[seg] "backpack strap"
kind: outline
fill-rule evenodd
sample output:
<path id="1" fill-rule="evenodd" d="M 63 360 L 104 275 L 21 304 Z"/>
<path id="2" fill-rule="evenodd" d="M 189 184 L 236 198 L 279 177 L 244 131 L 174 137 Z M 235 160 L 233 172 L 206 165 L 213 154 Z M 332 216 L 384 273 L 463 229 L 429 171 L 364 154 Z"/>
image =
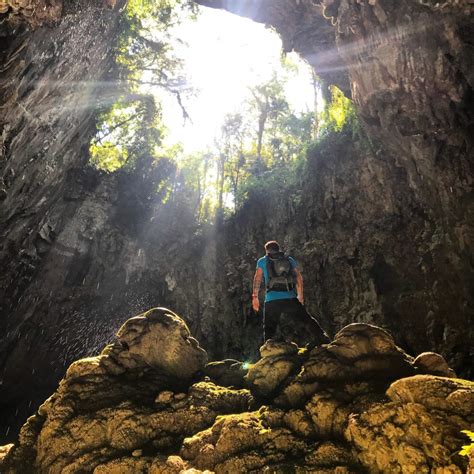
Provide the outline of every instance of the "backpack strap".
<path id="1" fill-rule="evenodd" d="M 273 264 L 270 258 L 269 258 L 267 254 L 265 257 L 266 263 L 267 273 L 268 277 L 266 282 L 266 291 L 271 291 L 269 285 L 271 280 L 275 275 Z"/>

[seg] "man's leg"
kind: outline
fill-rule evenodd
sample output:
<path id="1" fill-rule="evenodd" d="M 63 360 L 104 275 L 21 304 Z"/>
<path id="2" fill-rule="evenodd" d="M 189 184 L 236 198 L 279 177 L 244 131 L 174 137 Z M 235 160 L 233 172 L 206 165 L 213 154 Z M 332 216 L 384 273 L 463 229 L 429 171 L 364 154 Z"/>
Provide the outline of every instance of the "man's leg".
<path id="1" fill-rule="evenodd" d="M 309 314 L 304 306 L 296 299 L 292 300 L 295 307 L 295 316 L 301 320 L 309 329 L 311 333 L 312 338 L 316 345 L 329 344 L 330 340 L 327 334 L 322 328 L 316 319 Z"/>
<path id="2" fill-rule="evenodd" d="M 275 301 L 266 302 L 264 306 L 264 342 L 269 339 L 273 338 L 277 329 L 281 313 L 280 306 L 279 308 L 278 300 L 273 300 Z"/>

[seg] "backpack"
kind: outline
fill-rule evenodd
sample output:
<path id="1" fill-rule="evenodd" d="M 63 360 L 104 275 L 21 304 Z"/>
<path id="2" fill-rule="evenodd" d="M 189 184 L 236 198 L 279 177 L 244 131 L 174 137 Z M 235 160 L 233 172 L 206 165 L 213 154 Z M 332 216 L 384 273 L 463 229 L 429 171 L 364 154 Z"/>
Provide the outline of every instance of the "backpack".
<path id="1" fill-rule="evenodd" d="M 267 261 L 268 281 L 266 287 L 267 291 L 291 291 L 295 289 L 295 281 L 294 274 L 289 257 L 285 256 L 283 252 L 278 252 L 267 255 Z"/>

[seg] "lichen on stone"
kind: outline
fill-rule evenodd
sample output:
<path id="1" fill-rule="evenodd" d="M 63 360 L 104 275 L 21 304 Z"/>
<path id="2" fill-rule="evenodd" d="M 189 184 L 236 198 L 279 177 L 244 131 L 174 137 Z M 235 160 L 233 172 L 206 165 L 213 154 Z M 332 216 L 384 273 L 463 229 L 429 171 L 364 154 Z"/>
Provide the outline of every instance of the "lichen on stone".
<path id="1" fill-rule="evenodd" d="M 225 387 L 210 381 L 203 370 L 208 359 L 179 316 L 164 308 L 156 308 L 127 321 L 118 332 L 117 341 L 105 348 L 99 356 L 80 360 L 70 366 L 58 389 L 23 426 L 17 444 L 0 448 L 0 470 L 8 474 L 70 472 L 92 472 L 96 474 L 145 472 L 149 473 L 210 472 L 222 473 L 271 471 L 276 472 L 391 472 L 444 472 L 461 473 L 467 461 L 457 454 L 462 440 L 461 431 L 474 422 L 474 383 L 462 380 L 431 375 L 404 376 L 405 372 L 420 371 L 411 357 L 398 348 L 388 332 L 371 325 L 358 324 L 342 329 L 331 344 L 302 352 L 294 344 L 269 342 L 261 348 L 262 358 L 251 367 L 243 381 L 246 388 Z M 208 372 L 227 381 L 235 378 L 237 360 L 216 365 Z M 386 363 L 388 357 L 397 362 L 392 368 Z M 314 383 L 308 382 L 307 377 L 317 379 Z M 356 362 L 366 360 L 363 368 Z"/>

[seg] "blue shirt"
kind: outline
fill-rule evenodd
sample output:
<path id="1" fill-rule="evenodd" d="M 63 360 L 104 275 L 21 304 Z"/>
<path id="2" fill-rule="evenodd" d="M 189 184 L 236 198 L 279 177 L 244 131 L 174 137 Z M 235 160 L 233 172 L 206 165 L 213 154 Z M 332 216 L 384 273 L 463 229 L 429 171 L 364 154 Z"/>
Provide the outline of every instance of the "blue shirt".
<path id="1" fill-rule="evenodd" d="M 296 290 L 290 291 L 266 291 L 265 302 L 281 299 L 289 299 L 297 297 Z M 264 279 L 265 287 L 266 288 L 269 277 L 267 267 L 267 257 L 265 256 L 258 260 L 257 265 L 257 269 L 260 268 L 263 270 Z M 296 260 L 291 257 L 288 257 L 291 265 L 291 268 L 294 269 L 298 266 Z"/>

